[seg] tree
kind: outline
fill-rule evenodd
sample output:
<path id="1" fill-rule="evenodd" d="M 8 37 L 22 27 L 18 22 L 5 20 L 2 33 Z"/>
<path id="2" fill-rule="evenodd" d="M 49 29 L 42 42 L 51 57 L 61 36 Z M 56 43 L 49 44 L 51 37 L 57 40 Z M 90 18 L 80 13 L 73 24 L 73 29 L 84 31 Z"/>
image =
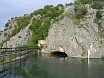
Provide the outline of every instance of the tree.
<path id="1" fill-rule="evenodd" d="M 97 9 L 102 9 L 103 7 L 102 3 L 96 1 L 94 2 L 93 3 L 92 8 Z"/>
<path id="2" fill-rule="evenodd" d="M 101 19 L 102 15 L 101 11 L 99 9 L 96 14 L 96 18 L 99 19 Z"/>
<path id="3" fill-rule="evenodd" d="M 83 4 L 91 4 L 93 0 L 75 0 Z"/>
<path id="4" fill-rule="evenodd" d="M 83 5 L 79 6 L 78 4 L 76 7 L 75 5 L 75 12 L 76 18 L 78 18 L 79 19 L 84 17 L 84 14 L 85 16 L 87 12 L 87 8 Z"/>

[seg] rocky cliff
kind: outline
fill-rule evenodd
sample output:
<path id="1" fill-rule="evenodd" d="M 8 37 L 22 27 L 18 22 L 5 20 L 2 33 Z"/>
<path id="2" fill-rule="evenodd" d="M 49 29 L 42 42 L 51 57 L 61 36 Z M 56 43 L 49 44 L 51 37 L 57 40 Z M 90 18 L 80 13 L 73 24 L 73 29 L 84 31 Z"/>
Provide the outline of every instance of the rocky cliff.
<path id="1" fill-rule="evenodd" d="M 18 17 L 12 18 L 6 23 L 4 31 L 0 31 L 0 46 L 3 47 L 9 47 L 7 48 L 13 47 L 17 47 L 26 45 L 30 46 L 34 46 L 37 45 L 39 39 L 40 40 L 46 40 L 45 44 L 42 50 L 46 52 L 59 51 L 61 50 L 62 52 L 64 51 L 67 55 L 71 57 L 86 58 L 87 58 L 89 54 L 90 59 L 91 58 L 104 58 L 104 16 L 104 12 L 103 1 L 101 0 L 103 2 L 99 2 L 99 0 L 96 0 L 93 3 L 92 0 L 78 0 L 73 3 L 68 4 L 64 5 L 60 4 L 56 6 L 51 5 L 47 5 L 42 9 L 37 10 L 30 14 L 26 14 L 22 17 Z"/>
<path id="2" fill-rule="evenodd" d="M 32 17 L 30 21 L 30 22 L 27 26 L 22 29 L 21 28 L 19 32 L 18 28 L 19 30 L 18 22 L 17 24 L 18 20 L 17 22 L 15 18 L 13 18 L 6 23 L 4 31 L 3 30 L 0 36 L 0 41 L 2 49 L 3 48 L 11 48 L 18 47 L 26 45 L 28 41 L 31 37 L 32 36 L 32 32 L 29 28 L 29 26 L 30 26 L 33 19 Z M 18 33 L 17 31 L 18 30 Z"/>
<path id="3" fill-rule="evenodd" d="M 0 47 L 5 48 L 23 47 L 24 46 L 37 46 L 38 40 L 45 39 L 48 34 L 48 30 L 50 27 L 51 22 L 52 24 L 52 19 L 55 22 L 56 17 L 60 16 L 63 12 L 63 6 L 64 5 L 60 4 L 56 6 L 51 5 L 47 5 L 43 7 L 45 8 L 36 10 L 32 13 L 28 14 L 24 14 L 24 16 L 17 17 L 13 17 L 9 20 L 8 21 L 5 25 L 5 27 L 4 31 L 0 31 Z"/>
<path id="4" fill-rule="evenodd" d="M 73 14 L 75 14 L 75 7 L 73 6 L 69 6 L 65 8 L 65 10 L 64 14 L 66 14 L 66 15 L 63 19 L 56 23 L 52 25 L 49 31 L 48 36 L 46 39 L 47 46 L 46 51 L 50 52 L 55 51 L 59 51 L 60 46 L 62 49 L 63 47 L 64 52 L 69 56 L 71 57 L 86 58 L 88 57 L 88 53 L 89 53 L 89 57 L 92 58 L 104 58 L 104 9 L 99 10 L 102 11 L 102 16 L 97 23 L 95 21 L 98 9 L 94 9 L 91 7 L 90 6 L 92 5 L 87 4 L 85 5 L 84 5 L 87 9 L 87 14 L 82 18 L 77 20 L 74 16 L 73 18 Z"/>

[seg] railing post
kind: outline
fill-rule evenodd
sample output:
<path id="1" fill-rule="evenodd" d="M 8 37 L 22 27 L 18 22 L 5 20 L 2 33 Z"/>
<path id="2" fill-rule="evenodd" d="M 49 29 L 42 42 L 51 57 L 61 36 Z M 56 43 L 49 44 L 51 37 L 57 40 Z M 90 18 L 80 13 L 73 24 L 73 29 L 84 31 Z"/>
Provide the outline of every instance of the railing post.
<path id="1" fill-rule="evenodd" d="M 16 49 L 15 47 L 13 51 L 14 61 L 16 60 Z"/>

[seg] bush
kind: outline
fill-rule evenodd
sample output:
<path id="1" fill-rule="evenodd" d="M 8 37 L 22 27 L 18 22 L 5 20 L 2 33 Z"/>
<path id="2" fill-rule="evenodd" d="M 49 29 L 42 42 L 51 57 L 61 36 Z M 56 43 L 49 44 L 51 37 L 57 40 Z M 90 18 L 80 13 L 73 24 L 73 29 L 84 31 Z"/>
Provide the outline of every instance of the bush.
<path id="1" fill-rule="evenodd" d="M 9 23 L 6 23 L 5 26 L 6 29 L 9 25 Z"/>
<path id="2" fill-rule="evenodd" d="M 101 11 L 99 9 L 96 14 L 96 18 L 99 19 L 101 19 L 102 15 Z"/>
<path id="3" fill-rule="evenodd" d="M 103 4 L 102 6 L 101 2 L 100 2 L 94 1 L 96 2 L 93 2 L 92 8 L 95 9 L 102 9 L 103 8 Z"/>
<path id="4" fill-rule="evenodd" d="M 4 37 L 8 36 L 7 35 L 6 31 L 4 34 Z"/>
<path id="5" fill-rule="evenodd" d="M 75 0 L 83 4 L 91 4 L 93 0 Z"/>
<path id="6" fill-rule="evenodd" d="M 75 14 L 76 18 L 78 18 L 79 19 L 84 17 L 87 13 L 87 8 L 83 5 L 79 6 L 78 4 L 76 7 L 75 5 Z"/>
<path id="7" fill-rule="evenodd" d="M 33 19 L 31 26 L 30 25 L 30 29 L 34 32 L 33 33 L 31 40 L 30 40 L 28 45 L 31 46 L 36 46 L 38 42 L 38 40 L 40 40 L 45 39 L 48 35 L 48 30 L 50 27 L 52 18 L 54 20 L 61 15 L 62 15 L 63 11 L 64 13 L 63 9 L 63 5 L 61 4 L 60 4 L 55 7 L 52 6 L 54 5 L 47 5 L 43 8 L 45 9 L 40 9 L 34 12 L 34 14 L 33 12 L 31 16 L 39 14 L 43 17 L 40 19 L 35 19 L 37 18 Z"/>

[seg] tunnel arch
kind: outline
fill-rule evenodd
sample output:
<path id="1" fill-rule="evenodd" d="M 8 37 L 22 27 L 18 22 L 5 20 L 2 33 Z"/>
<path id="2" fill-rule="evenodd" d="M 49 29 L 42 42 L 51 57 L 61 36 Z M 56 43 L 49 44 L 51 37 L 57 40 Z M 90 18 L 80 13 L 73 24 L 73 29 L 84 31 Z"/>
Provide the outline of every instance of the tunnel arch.
<path id="1" fill-rule="evenodd" d="M 67 57 L 68 56 L 65 52 L 57 51 L 52 51 L 51 54 L 52 56 L 59 57 Z"/>

